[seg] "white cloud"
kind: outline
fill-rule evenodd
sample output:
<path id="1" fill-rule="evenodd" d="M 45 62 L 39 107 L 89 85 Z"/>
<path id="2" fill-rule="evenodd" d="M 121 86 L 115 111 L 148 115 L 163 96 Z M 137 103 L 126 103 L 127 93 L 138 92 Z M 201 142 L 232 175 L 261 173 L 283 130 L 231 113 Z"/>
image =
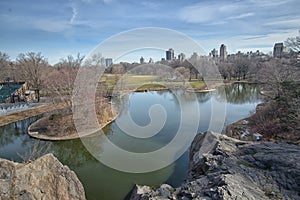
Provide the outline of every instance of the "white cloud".
<path id="1" fill-rule="evenodd" d="M 161 5 L 161 4 L 148 1 L 142 1 L 141 4 L 143 6 L 146 8 L 148 8 L 155 9 L 160 7 Z"/>
<path id="2" fill-rule="evenodd" d="M 247 0 L 243 1 L 230 1 L 232 2 L 224 1 L 220 1 L 208 2 L 206 1 L 192 5 L 187 6 L 180 9 L 178 16 L 180 20 L 189 23 L 206 23 L 208 24 L 217 22 L 215 21 L 235 20 L 239 20 L 254 16 L 258 14 L 259 17 L 267 17 L 264 19 L 267 20 L 270 18 L 286 15 L 288 16 L 294 14 L 290 14 L 297 12 L 298 8 L 295 7 L 297 4 L 295 0 L 275 0 L 271 1 L 267 0 Z M 265 20 L 262 18 L 256 18 L 256 20 L 261 21 Z"/>
<path id="3" fill-rule="evenodd" d="M 215 6 L 203 5 L 194 5 L 196 6 L 191 6 L 183 8 L 179 13 L 179 18 L 184 21 L 190 23 L 199 23 L 208 22 L 214 19 L 214 13 L 218 12 L 217 8 Z"/>
<path id="4" fill-rule="evenodd" d="M 73 24 L 77 15 L 78 15 L 78 12 L 75 6 L 72 6 L 72 16 L 70 20 L 70 23 Z"/>
<path id="5" fill-rule="evenodd" d="M 241 19 L 246 18 L 252 16 L 256 15 L 255 14 L 251 12 L 252 13 L 246 13 L 235 16 L 233 16 L 226 19 L 230 20 Z"/>
<path id="6" fill-rule="evenodd" d="M 34 22 L 33 21 L 33 26 L 38 29 L 49 32 L 60 32 L 70 28 L 71 27 L 68 21 L 64 21 L 50 20 L 38 20 Z"/>
<path id="7" fill-rule="evenodd" d="M 249 14 L 248 12 L 246 16 L 244 12 L 243 14 L 243 9 L 245 5 L 239 2 L 228 3 L 220 2 L 205 2 L 203 3 L 199 3 L 195 5 L 182 8 L 179 13 L 179 19 L 189 23 L 209 23 L 213 22 L 214 23 L 217 21 L 224 21 L 224 19 L 235 18 L 232 16 L 239 16 L 241 17 L 236 19 L 240 19 L 248 16 Z"/>
<path id="8" fill-rule="evenodd" d="M 300 17 L 292 19 L 290 19 L 274 21 L 269 22 L 264 24 L 264 25 L 269 26 L 279 26 L 283 27 L 298 28 L 300 27 Z"/>
<path id="9" fill-rule="evenodd" d="M 295 0 L 249 0 L 249 4 L 250 3 L 256 4 L 263 7 L 269 7 L 278 6 L 286 4 L 290 2 L 292 2 Z"/>

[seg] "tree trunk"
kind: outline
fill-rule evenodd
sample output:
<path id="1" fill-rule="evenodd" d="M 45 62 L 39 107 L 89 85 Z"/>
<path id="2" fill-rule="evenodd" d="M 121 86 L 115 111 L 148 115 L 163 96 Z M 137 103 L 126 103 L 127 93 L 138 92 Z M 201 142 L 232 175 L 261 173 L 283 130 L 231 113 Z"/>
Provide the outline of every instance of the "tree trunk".
<path id="1" fill-rule="evenodd" d="M 35 90 L 37 97 L 37 102 L 40 102 L 40 90 L 38 89 Z"/>

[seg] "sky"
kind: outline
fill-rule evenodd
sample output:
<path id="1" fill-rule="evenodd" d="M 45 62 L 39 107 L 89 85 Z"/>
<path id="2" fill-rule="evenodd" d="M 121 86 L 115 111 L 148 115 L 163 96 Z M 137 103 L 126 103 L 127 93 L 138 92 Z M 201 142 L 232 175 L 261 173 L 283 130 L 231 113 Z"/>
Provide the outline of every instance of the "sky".
<path id="1" fill-rule="evenodd" d="M 174 30 L 184 34 L 196 41 L 204 49 L 207 54 L 214 48 L 219 49 L 222 43 L 226 44 L 228 53 L 244 52 L 260 50 L 266 53 L 271 52 L 275 42 L 283 42 L 289 37 L 294 37 L 299 34 L 300 26 L 300 5 L 299 0 L 255 0 L 233 1 L 225 0 L 221 1 L 207 0 L 200 1 L 174 0 L 170 1 L 155 0 L 149 1 L 143 0 L 40 0 L 0 0 L 0 51 L 5 52 L 14 60 L 19 53 L 34 52 L 42 52 L 43 56 L 47 58 L 50 64 L 55 64 L 62 58 L 79 53 L 86 55 L 102 42 L 115 35 L 128 30 L 146 27 L 159 27 Z M 147 61 L 150 57 L 149 51 L 144 51 L 145 55 L 137 55 L 144 56 Z M 176 54 L 180 53 L 181 49 L 174 49 Z M 130 57 L 136 61 L 140 61 L 138 57 Z M 159 51 L 162 57 L 166 56 L 163 51 Z M 123 61 L 120 57 L 117 61 Z"/>

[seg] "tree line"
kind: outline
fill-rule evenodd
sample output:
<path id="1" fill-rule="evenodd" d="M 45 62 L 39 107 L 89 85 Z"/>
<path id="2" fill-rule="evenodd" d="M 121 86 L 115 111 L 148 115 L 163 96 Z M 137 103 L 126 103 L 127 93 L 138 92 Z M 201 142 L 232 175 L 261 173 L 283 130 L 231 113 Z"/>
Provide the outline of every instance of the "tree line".
<path id="1" fill-rule="evenodd" d="M 66 58 L 61 59 L 58 63 L 53 66 L 50 65 L 45 57 L 40 53 L 31 52 L 19 54 L 15 61 L 12 61 L 7 53 L 0 52 L 0 67 L 1 71 L 0 76 L 0 82 L 27 82 L 31 90 L 34 90 L 37 96 L 37 100 L 40 101 L 41 91 L 48 94 L 61 94 L 67 92 L 69 92 L 75 79 L 78 70 L 83 60 L 84 56 L 78 54 L 74 57 L 70 55 Z M 63 96 L 62 94 L 57 96 Z"/>
<path id="2" fill-rule="evenodd" d="M 253 82 L 260 83 L 262 87 L 262 94 L 264 98 L 264 103 L 252 118 L 252 130 L 264 134 L 275 135 L 284 137 L 285 133 L 297 133 L 299 136 L 300 128 L 300 103 L 299 99 L 300 95 L 300 62 L 299 58 L 300 52 L 300 36 L 293 38 L 288 38 L 285 43 L 288 49 L 288 53 L 286 57 L 281 58 L 265 57 L 266 58 L 258 57 L 235 56 L 223 61 L 205 57 L 201 57 L 194 53 L 189 59 L 183 60 L 162 61 L 155 63 L 148 63 L 152 65 L 168 65 L 170 70 L 174 70 L 182 75 L 174 78 L 178 81 L 195 81 L 202 80 L 206 77 L 216 78 L 217 73 L 226 81 L 239 80 L 245 80 Z M 27 82 L 30 88 L 36 92 L 39 101 L 41 96 L 48 96 L 51 101 L 70 103 L 73 90 L 73 86 L 79 67 L 86 64 L 90 66 L 101 65 L 103 58 L 101 54 L 97 54 L 83 63 L 85 57 L 78 53 L 76 56 L 68 56 L 62 59 L 56 64 L 52 66 L 48 63 L 47 59 L 40 53 L 31 52 L 19 55 L 14 62 L 6 53 L 0 52 L 0 82 L 19 82 L 23 81 Z M 175 77 L 167 77 L 170 74 L 158 67 L 144 67 L 139 70 L 132 70 L 140 64 L 136 63 L 130 63 L 120 62 L 104 69 L 106 73 L 116 74 L 116 79 L 119 79 L 121 74 L 131 71 L 136 74 L 159 74 L 167 79 L 171 79 Z M 97 90 L 99 98 L 98 111 L 104 110 L 107 102 L 106 93 L 101 90 Z M 216 71 L 213 65 L 217 66 L 218 71 Z"/>

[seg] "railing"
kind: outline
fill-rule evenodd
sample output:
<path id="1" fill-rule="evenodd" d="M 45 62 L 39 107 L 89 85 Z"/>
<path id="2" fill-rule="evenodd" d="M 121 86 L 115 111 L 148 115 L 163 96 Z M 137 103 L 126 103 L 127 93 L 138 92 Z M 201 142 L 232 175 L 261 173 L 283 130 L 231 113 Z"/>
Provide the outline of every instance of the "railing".
<path id="1" fill-rule="evenodd" d="M 26 110 L 32 107 L 33 107 L 33 106 L 27 103 L 19 103 L 15 104 L 0 104 L 0 116 L 2 115 L 6 115 L 13 112 L 22 111 Z"/>

